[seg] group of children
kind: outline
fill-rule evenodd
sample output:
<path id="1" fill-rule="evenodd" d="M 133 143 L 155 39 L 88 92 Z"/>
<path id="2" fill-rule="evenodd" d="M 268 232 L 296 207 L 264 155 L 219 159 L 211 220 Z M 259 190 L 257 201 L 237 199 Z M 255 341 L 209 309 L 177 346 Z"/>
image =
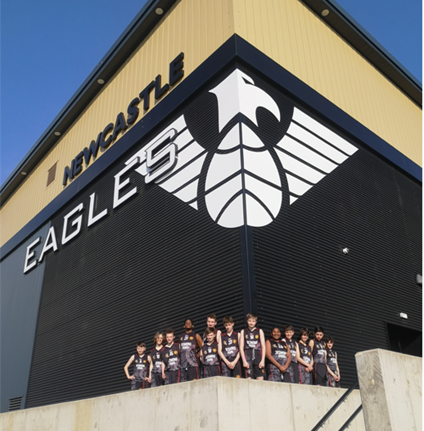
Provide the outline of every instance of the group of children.
<path id="1" fill-rule="evenodd" d="M 308 342 L 310 332 L 305 327 L 299 331 L 299 343 L 293 339 L 294 331 L 291 325 L 284 326 L 284 339 L 278 327 L 272 328 L 269 339 L 265 341 L 264 331 L 256 327 L 258 319 L 256 315 L 249 313 L 246 317 L 247 327 L 239 333 L 233 330 L 234 322 L 231 316 L 224 317 L 223 322 L 225 332 L 216 329 L 216 317 L 213 313 L 207 317 L 207 327 L 202 337 L 193 331 L 194 326 L 191 319 L 186 319 L 183 326 L 185 331 L 179 337 L 176 343 L 174 329 L 167 329 L 164 334 L 157 332 L 153 339 L 155 346 L 147 355 L 145 343 L 139 342 L 136 346 L 136 353 L 129 359 L 124 368 L 126 376 L 130 380 L 132 390 L 158 386 L 216 376 L 241 378 L 243 369 L 245 378 L 262 380 L 267 376 L 269 381 L 308 384 L 335 387 L 340 387 L 340 372 L 336 354 L 333 350 L 334 340 L 331 336 L 323 340 L 324 330 L 320 327 L 315 328 L 313 339 Z M 133 363 L 133 374 L 129 375 L 129 367 Z"/>

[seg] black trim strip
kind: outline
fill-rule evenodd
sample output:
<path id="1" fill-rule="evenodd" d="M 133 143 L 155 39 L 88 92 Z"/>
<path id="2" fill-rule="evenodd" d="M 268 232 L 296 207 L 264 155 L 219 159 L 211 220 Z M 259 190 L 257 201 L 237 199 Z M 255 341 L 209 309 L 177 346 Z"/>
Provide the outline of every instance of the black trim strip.
<path id="1" fill-rule="evenodd" d="M 94 163 L 70 184 L 52 201 L 6 243 L 0 250 L 1 261 L 30 235 L 41 226 L 48 221 L 71 199 L 90 184 L 110 166 L 159 125 L 165 121 L 171 114 L 194 95 L 218 73 L 224 70 L 231 65 L 244 65 L 254 69 L 267 80 L 278 86 L 300 103 L 307 106 L 315 112 L 317 117 L 323 118 L 332 124 L 336 130 L 341 128 L 354 139 L 358 140 L 418 181 L 422 183 L 422 171 L 420 167 L 404 155 L 307 85 L 239 36 L 233 35 L 181 83 L 166 97 L 143 118 L 137 123 L 106 152 Z"/>

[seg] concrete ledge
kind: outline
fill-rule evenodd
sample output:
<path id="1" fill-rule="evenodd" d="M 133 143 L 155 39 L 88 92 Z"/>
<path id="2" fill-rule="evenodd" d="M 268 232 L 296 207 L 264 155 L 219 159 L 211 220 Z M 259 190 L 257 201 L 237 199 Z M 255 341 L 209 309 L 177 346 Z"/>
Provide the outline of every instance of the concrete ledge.
<path id="1" fill-rule="evenodd" d="M 422 429 L 422 358 L 377 349 L 358 353 L 355 356 L 357 367 L 365 422 L 367 431 L 406 431 L 418 431 Z"/>
<path id="2" fill-rule="evenodd" d="M 0 429 L 4 431 L 106 431 L 127 430 L 150 431 L 154 430 L 179 431 L 197 431 L 201 430 L 222 431 L 248 430 L 259 431 L 283 429 L 293 431 L 310 431 L 346 390 L 289 384 L 254 381 L 217 377 L 208 379 L 151 389 L 129 392 L 72 402 L 58 404 L 6 413 L 0 415 Z M 341 426 L 360 404 L 359 391 L 354 391 L 321 430 L 338 430 Z M 354 431 L 365 431 L 362 413 L 356 417 L 349 430 Z"/>

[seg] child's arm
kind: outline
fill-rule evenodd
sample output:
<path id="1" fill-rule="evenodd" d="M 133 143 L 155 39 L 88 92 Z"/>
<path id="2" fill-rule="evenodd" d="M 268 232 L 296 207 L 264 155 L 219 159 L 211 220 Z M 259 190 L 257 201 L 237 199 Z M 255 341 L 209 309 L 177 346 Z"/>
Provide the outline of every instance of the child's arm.
<path id="1" fill-rule="evenodd" d="M 335 357 L 337 366 L 337 370 L 338 376 L 337 376 L 338 378 L 336 380 L 337 382 L 340 381 L 341 376 L 340 373 L 338 362 L 337 353 L 335 353 Z"/>
<path id="2" fill-rule="evenodd" d="M 151 379 L 152 375 L 151 377 L 153 366 L 153 362 L 150 357 L 150 353 L 149 355 L 150 360 L 149 363 L 150 361 L 149 372 L 149 380 L 151 383 Z"/>
<path id="3" fill-rule="evenodd" d="M 219 344 L 221 340 L 221 331 L 219 330 L 217 330 L 216 339 L 217 339 L 217 343 Z"/>
<path id="4" fill-rule="evenodd" d="M 290 364 L 292 359 L 291 352 L 289 347 L 286 342 L 287 350 L 287 361 L 284 367 L 283 368 L 283 372 L 286 372 Z M 285 340 L 286 339 L 282 340 L 285 341 Z"/>
<path id="5" fill-rule="evenodd" d="M 130 365 L 134 360 L 134 355 L 132 355 L 124 367 L 124 371 L 126 375 L 129 380 L 133 380 L 135 379 L 134 375 L 130 376 L 128 370 L 128 369 Z"/>
<path id="6" fill-rule="evenodd" d="M 243 365 L 245 368 L 249 368 L 249 365 L 246 360 L 244 352 L 244 330 L 242 330 L 240 334 L 240 352 L 243 364 Z"/>
<path id="7" fill-rule="evenodd" d="M 262 329 L 260 329 L 260 339 L 262 356 L 261 361 L 259 365 L 260 370 L 261 369 L 265 367 L 265 356 L 266 352 L 265 345 L 265 340 L 264 333 Z"/>
<path id="8" fill-rule="evenodd" d="M 199 334 L 196 333 L 196 341 L 198 348 L 199 346 L 199 351 L 197 355 L 198 359 L 200 357 L 202 346 L 203 348 L 203 344 L 204 344 L 202 339 Z"/>
<path id="9" fill-rule="evenodd" d="M 150 376 L 152 365 L 153 365 L 152 362 L 150 354 L 148 354 L 147 357 L 149 364 L 149 375 L 144 379 L 147 381 L 150 383 L 151 383 L 151 374 Z"/>
<path id="10" fill-rule="evenodd" d="M 165 379 L 165 364 L 163 360 L 161 365 L 162 367 L 162 378 Z"/>
<path id="11" fill-rule="evenodd" d="M 226 365 L 229 366 L 230 362 L 226 359 L 222 351 L 222 339 L 220 339 L 220 341 L 218 343 L 218 354 L 219 356 Z"/>
<path id="12" fill-rule="evenodd" d="M 204 364 L 203 350 L 201 348 L 200 355 L 200 359 L 203 364 Z"/>

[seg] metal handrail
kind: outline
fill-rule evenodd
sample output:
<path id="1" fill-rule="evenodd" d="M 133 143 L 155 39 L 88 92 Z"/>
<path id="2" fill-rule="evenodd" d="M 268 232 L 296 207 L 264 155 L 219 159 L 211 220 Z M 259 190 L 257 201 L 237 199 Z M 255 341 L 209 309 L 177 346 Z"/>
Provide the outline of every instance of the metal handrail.
<path id="1" fill-rule="evenodd" d="M 350 394 L 358 385 L 358 381 L 356 381 L 348 390 L 345 394 L 343 394 L 340 398 L 333 406 L 323 417 L 311 431 L 316 431 L 320 429 L 324 424 L 344 401 Z"/>
<path id="2" fill-rule="evenodd" d="M 359 413 L 362 409 L 362 403 L 349 418 L 342 426 L 339 430 L 340 431 L 344 431 L 350 424 Z"/>

